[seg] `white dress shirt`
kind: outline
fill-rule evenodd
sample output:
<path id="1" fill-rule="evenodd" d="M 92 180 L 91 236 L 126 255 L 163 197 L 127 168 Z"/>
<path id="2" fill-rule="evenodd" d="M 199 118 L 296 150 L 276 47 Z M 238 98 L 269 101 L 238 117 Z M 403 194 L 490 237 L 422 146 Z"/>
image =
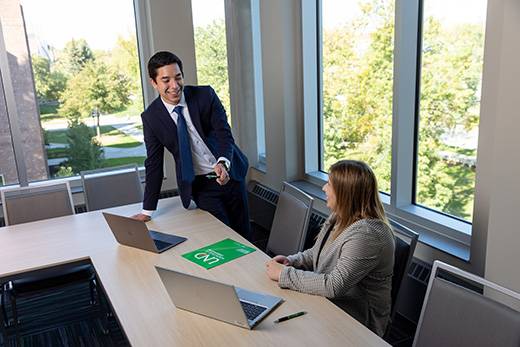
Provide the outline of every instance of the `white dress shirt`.
<path id="1" fill-rule="evenodd" d="M 205 175 L 213 172 L 216 164 L 220 161 L 226 162 L 227 167 L 230 167 L 230 160 L 224 157 L 220 157 L 217 161 L 203 140 L 192 122 L 187 104 L 185 100 L 184 93 L 182 93 L 179 103 L 175 105 L 170 104 L 161 98 L 161 100 L 166 108 L 172 119 L 175 123 L 177 125 L 178 114 L 174 110 L 176 106 L 183 106 L 182 112 L 186 122 L 190 139 L 193 167 L 195 175 Z M 150 216 L 153 214 L 154 210 L 142 210 L 143 214 Z"/>

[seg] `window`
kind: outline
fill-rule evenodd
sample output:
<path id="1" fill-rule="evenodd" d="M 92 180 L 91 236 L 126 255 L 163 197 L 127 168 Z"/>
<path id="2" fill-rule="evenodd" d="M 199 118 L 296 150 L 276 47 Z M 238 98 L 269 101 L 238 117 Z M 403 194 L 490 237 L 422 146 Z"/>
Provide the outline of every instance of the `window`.
<path id="1" fill-rule="evenodd" d="M 6 84 L 4 81 L 6 81 L 7 74 L 2 68 L 1 75 L 2 79 L 0 81 L 0 124 L 3 124 L 0 128 L 0 185 L 18 184 L 18 175 L 15 158 L 9 121 L 7 117 L 8 112 L 7 105 L 7 98 L 4 98 L 5 90 L 2 86 Z M 2 53 L 3 48 L 0 44 L 0 54 L 5 56 L 5 49 Z M 1 67 L 6 65 L 0 65 Z M 2 41 L 0 37 L 0 42 Z"/>
<path id="2" fill-rule="evenodd" d="M 17 1 L 13 0 L 1 15 L 16 24 L 3 33 L 6 43 L 6 48 L 20 64 L 10 71 L 16 78 L 11 86 L 17 99 L 20 137 L 13 133 L 12 142 L 21 144 L 24 156 L 24 163 L 27 173 L 27 182 L 51 178 L 75 175 L 82 170 L 132 163 L 143 164 L 145 155 L 140 114 L 144 110 L 137 47 L 133 0 L 121 0 L 105 2 L 99 0 L 91 1 L 45 2 L 34 0 L 21 0 L 22 12 Z M 8 113 L 11 123 L 14 116 Z"/>
<path id="3" fill-rule="evenodd" d="M 331 164 L 341 159 L 350 159 L 363 160 L 371 166 L 376 174 L 382 192 L 390 193 L 392 114 L 393 62 L 394 16 L 394 0 L 372 1 L 322 0 L 321 70 L 322 90 L 321 104 L 322 116 L 322 152 L 320 169 L 326 172 Z"/>
<path id="4" fill-rule="evenodd" d="M 194 34 L 198 84 L 212 86 L 222 103 L 226 111 L 230 125 L 231 123 L 231 116 L 229 87 L 225 20 L 223 0 L 192 0 L 192 6 L 194 29 Z"/>
<path id="5" fill-rule="evenodd" d="M 446 0 L 418 0 L 414 1 L 370 0 L 349 1 L 321 0 L 314 5 L 302 4 L 304 81 L 306 142 L 306 170 L 311 180 L 324 180 L 329 166 L 338 159 L 348 158 L 366 161 L 375 170 L 387 214 L 420 232 L 421 240 L 465 259 L 469 259 L 481 88 L 486 8 L 487 0 L 450 2 Z M 308 100 L 314 95 L 305 88 L 309 85 L 319 85 L 316 105 Z M 318 21 L 308 20 L 309 14 L 317 16 Z M 314 63 L 311 52 L 317 56 L 318 63 Z M 313 81 L 312 72 L 319 76 Z M 317 42 L 315 47 L 306 42 Z M 316 109 L 319 116 L 316 123 Z"/>
<path id="6" fill-rule="evenodd" d="M 472 219 L 480 103 L 486 7 L 486 0 L 466 0 L 456 2 L 445 0 L 424 0 L 423 19 L 419 114 L 419 131 L 417 160 L 416 203 L 470 221 Z"/>

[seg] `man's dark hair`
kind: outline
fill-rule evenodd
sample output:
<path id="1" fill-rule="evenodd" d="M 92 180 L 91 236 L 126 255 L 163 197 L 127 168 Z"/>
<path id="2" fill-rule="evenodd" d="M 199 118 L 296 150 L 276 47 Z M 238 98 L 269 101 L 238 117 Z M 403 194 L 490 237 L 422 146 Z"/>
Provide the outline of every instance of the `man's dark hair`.
<path id="1" fill-rule="evenodd" d="M 167 51 L 161 51 L 154 54 L 150 59 L 148 63 L 148 69 L 149 77 L 155 81 L 157 76 L 157 69 L 167 65 L 178 64 L 180 70 L 182 75 L 184 75 L 182 62 L 179 57 L 172 53 Z"/>

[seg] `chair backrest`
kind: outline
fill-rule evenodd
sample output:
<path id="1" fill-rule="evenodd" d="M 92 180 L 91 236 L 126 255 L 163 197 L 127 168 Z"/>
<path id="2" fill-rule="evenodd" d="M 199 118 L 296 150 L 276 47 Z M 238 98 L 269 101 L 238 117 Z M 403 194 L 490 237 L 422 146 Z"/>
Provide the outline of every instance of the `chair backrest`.
<path id="1" fill-rule="evenodd" d="M 394 318 L 396 305 L 399 299 L 400 288 L 402 287 L 403 279 L 408 270 L 413 258 L 414 253 L 419 236 L 419 234 L 399 223 L 393 220 L 389 220 L 393 230 L 395 238 L 395 245 L 394 262 L 392 282 L 392 289 L 391 294 L 392 302 L 391 317 Z"/>
<path id="2" fill-rule="evenodd" d="M 482 278 L 439 261 L 435 261 L 432 270 L 425 298 L 414 341 L 414 346 L 487 346 L 516 347 L 520 346 L 520 312 L 495 300 L 490 297 L 461 286 L 437 276 L 440 268 L 445 273 L 457 278 L 461 278 L 491 289 L 502 296 L 512 298 L 520 303 L 520 294 L 514 292 Z"/>
<path id="3" fill-rule="evenodd" d="M 6 190 L 1 190 L 1 195 L 5 224 L 12 225 L 74 214 L 74 210 L 69 183 L 64 182 L 62 183 L 38 186 L 23 187 Z"/>
<path id="4" fill-rule="evenodd" d="M 267 245 L 267 252 L 273 254 L 288 255 L 296 253 L 303 249 L 305 242 L 306 234 L 312 209 L 313 202 L 313 198 L 293 185 L 284 182 L 280 193 Z"/>
<path id="5" fill-rule="evenodd" d="M 86 206 L 88 211 L 92 211 L 134 203 L 141 202 L 143 197 L 142 189 L 137 165 L 129 165 L 85 171 L 80 172 L 82 182 Z"/>

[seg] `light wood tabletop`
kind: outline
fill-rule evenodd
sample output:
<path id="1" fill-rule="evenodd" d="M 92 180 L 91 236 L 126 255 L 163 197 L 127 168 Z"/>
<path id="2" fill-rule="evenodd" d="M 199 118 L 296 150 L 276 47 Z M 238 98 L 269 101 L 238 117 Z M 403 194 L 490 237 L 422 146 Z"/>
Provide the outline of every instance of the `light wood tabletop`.
<path id="1" fill-rule="evenodd" d="M 116 315 L 132 346 L 333 346 L 389 346 L 383 340 L 324 298 L 281 289 L 265 275 L 265 262 L 270 258 L 259 250 L 211 269 L 207 270 L 181 257 L 185 253 L 226 238 L 231 238 L 250 246 L 254 246 L 209 214 L 198 209 L 184 210 L 178 198 L 161 199 L 153 220 L 147 224 L 150 229 L 187 237 L 187 241 L 161 254 L 157 254 L 117 244 L 100 211 L 93 212 L 0 228 L 0 277 L 18 274 L 23 272 L 89 258 L 96 270 Z M 154 265 L 172 269 L 213 280 L 281 297 L 285 300 L 252 331 L 175 308 L 154 269 Z M 140 211 L 142 205 L 136 204 L 105 210 L 112 213 L 129 216 Z M 307 315 L 279 324 L 273 324 L 274 319 L 299 311 L 308 311 Z"/>

